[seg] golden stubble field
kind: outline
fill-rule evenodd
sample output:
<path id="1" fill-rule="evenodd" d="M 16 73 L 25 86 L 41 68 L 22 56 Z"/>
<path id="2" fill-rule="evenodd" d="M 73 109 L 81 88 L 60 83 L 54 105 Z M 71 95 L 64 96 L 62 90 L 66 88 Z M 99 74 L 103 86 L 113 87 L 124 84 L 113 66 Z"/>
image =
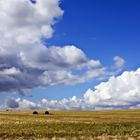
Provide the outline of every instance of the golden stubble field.
<path id="1" fill-rule="evenodd" d="M 45 115 L 43 110 L 39 110 L 39 115 L 33 115 L 32 112 L 34 111 L 0 111 L 0 140 L 136 140 L 140 140 L 140 110 L 126 110 L 118 111 L 120 110 L 112 111 L 49 111 L 51 115 Z"/>

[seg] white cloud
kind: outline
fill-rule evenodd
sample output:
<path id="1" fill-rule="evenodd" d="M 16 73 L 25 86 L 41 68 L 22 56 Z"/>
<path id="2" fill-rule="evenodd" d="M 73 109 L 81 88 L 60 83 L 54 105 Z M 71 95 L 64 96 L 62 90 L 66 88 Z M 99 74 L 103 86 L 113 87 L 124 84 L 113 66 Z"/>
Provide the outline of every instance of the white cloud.
<path id="1" fill-rule="evenodd" d="M 18 102 L 20 110 L 21 109 L 38 109 L 40 106 L 33 102 L 29 101 L 25 99 L 23 99 L 23 100 L 19 98 L 14 101 Z"/>
<path id="2" fill-rule="evenodd" d="M 37 103 L 31 103 L 27 101 L 23 100 L 23 102 L 21 99 L 15 100 L 19 102 L 20 108 L 27 108 L 36 107 L 42 109 L 40 108 L 59 110 L 91 110 L 110 109 L 130 109 L 139 108 L 140 106 L 140 85 L 139 87 L 140 79 L 140 68 L 135 71 L 127 71 L 122 74 L 119 76 L 115 77 L 111 77 L 107 82 L 103 82 L 96 86 L 95 86 L 94 90 L 88 89 L 84 95 L 83 98 L 79 99 L 75 96 L 69 99 L 55 100 L 51 100 L 43 99 Z"/>
<path id="3" fill-rule="evenodd" d="M 0 63 L 0 92 L 18 92 L 23 95 L 24 91 L 30 89 L 42 86 L 47 86 L 59 84 L 72 84 L 83 83 L 96 78 L 106 75 L 106 71 L 99 60 L 89 59 L 83 51 L 75 46 L 71 45 L 62 46 L 44 46 L 41 41 L 41 37 L 48 38 L 52 37 L 54 31 L 53 26 L 59 18 L 61 18 L 64 12 L 59 6 L 60 0 L 39 0 L 34 4 L 29 0 L 0 0 Z M 119 62 L 116 62 L 115 66 L 116 65 L 120 68 Z"/>
<path id="4" fill-rule="evenodd" d="M 19 73 L 21 72 L 14 67 L 10 67 L 12 68 L 7 69 L 9 68 L 5 69 L 4 69 L 0 71 L 0 75 L 14 75 L 21 74 Z"/>
<path id="5" fill-rule="evenodd" d="M 113 67 L 113 69 L 118 69 L 123 67 L 125 63 L 125 61 L 122 57 L 118 56 L 115 56 L 113 59 L 115 63 Z"/>
<path id="6" fill-rule="evenodd" d="M 103 82 L 95 87 L 95 90 L 90 90 L 90 89 L 85 93 L 84 97 L 86 102 L 96 107 L 107 108 L 105 107 L 112 108 L 128 108 L 140 104 L 140 89 L 139 85 L 140 79 L 140 68 L 135 71 L 127 71 L 125 72 L 121 75 L 117 77 L 111 77 L 107 82 Z"/>
<path id="7" fill-rule="evenodd" d="M 40 69 L 57 69 L 55 68 L 59 69 L 76 68 L 81 67 L 79 68 L 88 67 L 92 68 L 101 67 L 101 64 L 99 60 L 88 60 L 84 52 L 75 46 L 70 46 L 58 47 L 54 46 L 47 48 L 41 45 L 40 45 L 38 49 L 35 45 L 34 47 L 36 47 L 31 49 L 34 51 L 30 52 L 24 51 L 20 53 L 20 56 L 23 63 L 29 67 L 35 68 L 37 67 Z M 39 64 L 39 68 L 38 66 Z"/>
<path id="8" fill-rule="evenodd" d="M 0 3 L 0 33 L 2 34 L 3 38 L 3 39 L 15 41 L 18 43 L 22 44 L 26 44 L 33 43 L 37 41 L 39 41 L 42 36 L 49 38 L 52 37 L 53 32 L 53 28 L 52 27 L 56 21 L 56 19 L 57 19 L 63 15 L 63 11 L 59 6 L 59 0 L 40 0 L 35 3 L 37 4 L 32 4 L 30 0 L 1 0 Z"/>

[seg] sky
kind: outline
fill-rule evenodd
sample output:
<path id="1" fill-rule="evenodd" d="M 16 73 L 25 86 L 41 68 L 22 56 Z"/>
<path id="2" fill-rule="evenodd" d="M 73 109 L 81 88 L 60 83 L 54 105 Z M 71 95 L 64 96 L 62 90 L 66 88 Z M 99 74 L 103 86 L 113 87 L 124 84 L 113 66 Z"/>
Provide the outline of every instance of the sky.
<path id="1" fill-rule="evenodd" d="M 140 107 L 140 89 L 139 85 L 140 81 L 140 64 L 139 60 L 140 44 L 140 8 L 140 2 L 137 0 L 78 0 L 38 0 L 34 1 L 28 0 L 1 0 L 0 3 L 0 59 L 0 109 L 40 109 L 87 110 L 118 109 L 131 109 Z"/>

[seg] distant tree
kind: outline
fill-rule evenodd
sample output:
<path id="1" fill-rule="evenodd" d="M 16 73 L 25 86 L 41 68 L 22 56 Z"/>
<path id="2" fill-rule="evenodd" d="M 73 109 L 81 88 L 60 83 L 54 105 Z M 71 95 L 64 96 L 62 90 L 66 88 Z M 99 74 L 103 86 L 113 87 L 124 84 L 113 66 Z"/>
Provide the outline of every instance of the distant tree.
<path id="1" fill-rule="evenodd" d="M 47 111 L 44 112 L 46 113 L 44 114 L 49 115 L 49 112 Z"/>
<path id="2" fill-rule="evenodd" d="M 33 111 L 33 114 L 38 114 L 38 112 L 37 111 Z"/>

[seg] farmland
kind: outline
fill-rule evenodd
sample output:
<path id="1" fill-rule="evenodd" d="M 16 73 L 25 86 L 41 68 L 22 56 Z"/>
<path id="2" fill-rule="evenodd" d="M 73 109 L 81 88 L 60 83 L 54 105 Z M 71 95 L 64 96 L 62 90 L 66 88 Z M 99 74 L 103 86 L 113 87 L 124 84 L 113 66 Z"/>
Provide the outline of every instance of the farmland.
<path id="1" fill-rule="evenodd" d="M 37 115 L 33 115 L 32 112 L 34 111 L 0 111 L 0 140 L 5 140 L 3 139 L 10 140 L 21 140 L 25 139 L 34 140 L 34 139 L 41 140 L 47 140 L 51 139 L 55 140 L 59 139 L 66 140 L 64 139 L 73 140 L 81 140 L 79 139 L 86 140 L 90 140 L 95 139 L 100 140 L 105 139 L 109 140 L 109 139 L 113 140 L 122 139 L 127 140 L 140 139 L 140 110 L 130 110 L 102 111 L 49 111 L 50 113 L 49 115 L 45 115 L 43 110 L 39 110 Z"/>

